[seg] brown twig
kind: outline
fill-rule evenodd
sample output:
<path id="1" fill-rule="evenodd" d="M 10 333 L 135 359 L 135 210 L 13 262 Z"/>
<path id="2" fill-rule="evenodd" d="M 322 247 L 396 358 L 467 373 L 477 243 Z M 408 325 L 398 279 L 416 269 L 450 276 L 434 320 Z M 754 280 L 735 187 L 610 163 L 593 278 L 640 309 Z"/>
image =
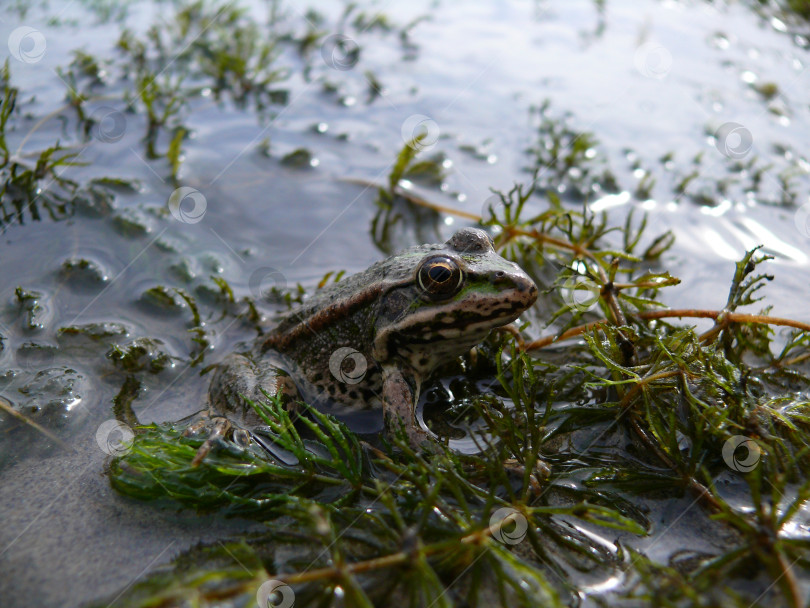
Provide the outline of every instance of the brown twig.
<path id="1" fill-rule="evenodd" d="M 525 236 L 548 245 L 575 252 L 578 256 L 596 260 L 595 255 L 583 246 L 550 236 L 535 230 L 526 230 L 512 226 L 503 226 L 503 233 L 506 237 L 507 242 L 518 236 Z M 479 222 L 483 222 L 483 217 L 477 214 L 431 202 L 419 196 L 413 192 L 397 185 L 393 193 L 416 205 L 424 207 L 438 212 Z M 360 178 L 344 178 L 340 181 L 364 186 L 385 189 L 384 185 Z"/>
<path id="2" fill-rule="evenodd" d="M 535 230 L 526 230 L 512 226 L 503 226 L 503 233 L 507 235 L 507 241 L 511 240 L 517 236 L 525 236 L 548 245 L 567 250 L 572 251 L 580 257 L 596 261 L 595 255 L 585 247 L 581 245 L 553 237 Z M 602 270 L 600 266 L 599 270 Z"/>
<path id="3" fill-rule="evenodd" d="M 547 336 L 538 339 L 524 345 L 522 350 L 528 351 L 541 349 L 554 343 L 570 339 L 580 335 L 588 331 L 597 326 L 604 325 L 608 323 L 607 319 L 600 319 L 600 320 L 592 322 L 569 329 L 559 335 Z"/>
<path id="4" fill-rule="evenodd" d="M 677 474 L 679 474 L 689 487 L 708 508 L 717 513 L 722 512 L 722 507 L 720 503 L 712 494 L 708 488 L 688 473 L 681 471 L 677 465 L 662 451 L 656 441 L 650 438 L 646 432 L 641 426 L 636 415 L 631 415 L 631 427 L 647 448 L 651 450 L 663 463 Z"/>
<path id="5" fill-rule="evenodd" d="M 482 220 L 481 216 L 476 214 L 453 208 L 433 203 L 398 185 L 393 189 L 395 194 L 417 205 L 431 209 L 438 212 L 465 218 L 478 222 Z M 382 184 L 360 178 L 343 178 L 341 181 L 367 187 L 386 189 Z"/>
<path id="6" fill-rule="evenodd" d="M 642 311 L 635 314 L 637 318 L 648 320 L 654 320 L 666 318 L 705 318 L 716 319 L 724 315 L 724 323 L 753 323 L 792 327 L 810 333 L 810 324 L 785 318 L 739 313 L 735 313 L 719 310 L 687 309 L 672 309 L 670 310 Z M 595 326 L 608 324 L 608 319 L 602 319 L 569 329 L 558 336 L 546 336 L 525 344 L 523 350 L 528 351 L 540 349 L 554 343 L 572 338 L 588 331 Z"/>
<path id="7" fill-rule="evenodd" d="M 514 522 L 514 518 L 520 514 L 515 512 L 483 529 L 470 533 L 457 540 L 449 541 L 444 541 L 430 545 L 419 547 L 411 551 L 403 551 L 380 557 L 348 564 L 344 564 L 298 573 L 285 574 L 281 573 L 271 575 L 270 579 L 282 581 L 288 584 L 299 584 L 318 580 L 339 578 L 347 574 L 352 575 L 402 564 L 421 554 L 424 558 L 459 545 L 479 545 L 484 543 L 504 526 Z"/>
<path id="8" fill-rule="evenodd" d="M 679 310 L 667 310 L 645 311 L 637 313 L 637 317 L 647 320 L 675 317 L 711 318 L 716 320 L 725 314 L 725 323 L 753 323 L 793 327 L 810 333 L 810 324 L 786 318 L 740 313 L 736 313 L 719 310 L 687 309 Z"/>
<path id="9" fill-rule="evenodd" d="M 40 425 L 14 409 L 9 401 L 2 397 L 0 397 L 0 410 L 2 410 L 21 422 L 30 426 L 64 449 L 69 450 L 70 446 L 46 429 Z"/>
<path id="10" fill-rule="evenodd" d="M 785 590 L 792 608 L 802 608 L 802 595 L 799 584 L 793 571 L 792 565 L 798 560 L 798 558 L 791 563 L 787 562 L 784 555 L 780 550 L 774 551 L 779 568 L 780 575 L 774 583 L 780 583 Z M 784 584 L 779 582 L 784 580 Z"/>

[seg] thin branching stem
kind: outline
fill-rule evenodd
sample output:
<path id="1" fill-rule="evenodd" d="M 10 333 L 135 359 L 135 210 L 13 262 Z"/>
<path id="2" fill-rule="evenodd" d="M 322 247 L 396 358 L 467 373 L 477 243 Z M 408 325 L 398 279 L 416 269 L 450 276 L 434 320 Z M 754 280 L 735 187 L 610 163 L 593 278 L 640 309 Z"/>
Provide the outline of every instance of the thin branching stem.
<path id="1" fill-rule="evenodd" d="M 655 320 L 665 318 L 707 318 L 716 319 L 725 314 L 725 323 L 751 323 L 793 327 L 810 333 L 810 325 L 802 322 L 785 318 L 731 312 L 719 310 L 683 309 L 644 311 L 635 313 L 636 317 L 645 320 Z M 523 350 L 528 351 L 541 349 L 554 343 L 573 338 L 589 331 L 593 328 L 608 323 L 608 319 L 602 319 L 572 328 L 558 335 L 543 337 L 523 345 Z"/>
<path id="2" fill-rule="evenodd" d="M 662 450 L 657 442 L 650 438 L 648 434 L 642 427 L 637 415 L 631 413 L 630 425 L 633 430 L 646 447 L 652 451 L 665 465 L 671 469 L 683 479 L 692 491 L 696 493 L 699 500 L 707 507 L 716 513 L 722 512 L 722 506 L 707 487 L 699 482 L 694 476 L 687 472 L 681 470 L 679 466 Z"/>
<path id="3" fill-rule="evenodd" d="M 503 229 L 507 242 L 519 236 L 529 237 L 536 241 L 565 250 L 573 251 L 579 257 L 587 258 L 596 261 L 595 255 L 586 248 L 578 244 L 559 239 L 535 230 L 525 230 L 515 226 L 505 225 Z M 479 222 L 483 220 L 481 215 L 442 205 L 429 201 L 408 190 L 397 185 L 393 193 L 416 205 L 430 209 L 434 211 Z M 384 188 L 384 186 L 373 181 L 357 178 L 345 178 L 341 181 L 367 187 Z"/>
<path id="4" fill-rule="evenodd" d="M 715 319 L 724 316 L 726 324 L 731 323 L 752 323 L 793 327 L 810 333 L 810 324 L 791 319 L 754 314 L 736 313 L 720 310 L 684 309 L 680 310 L 668 310 L 644 311 L 636 314 L 640 318 L 647 320 L 675 317 L 710 318 Z"/>
<path id="5" fill-rule="evenodd" d="M 299 584 L 326 579 L 340 579 L 347 575 L 355 575 L 374 570 L 401 565 L 418 556 L 429 557 L 447 551 L 455 550 L 459 545 L 482 545 L 489 541 L 490 537 L 505 526 L 513 524 L 520 513 L 515 512 L 495 522 L 486 528 L 470 533 L 456 540 L 444 541 L 416 548 L 414 551 L 403 551 L 350 564 L 345 564 L 297 573 L 286 574 L 282 573 L 271 575 L 270 579 L 282 581 L 288 584 Z"/>

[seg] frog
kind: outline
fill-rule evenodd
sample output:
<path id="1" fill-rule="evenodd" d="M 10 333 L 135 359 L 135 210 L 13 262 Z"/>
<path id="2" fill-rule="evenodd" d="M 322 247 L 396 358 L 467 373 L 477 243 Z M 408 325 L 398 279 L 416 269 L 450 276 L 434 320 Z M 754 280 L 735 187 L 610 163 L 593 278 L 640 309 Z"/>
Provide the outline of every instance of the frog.
<path id="1" fill-rule="evenodd" d="M 279 395 L 288 403 L 327 404 L 342 411 L 381 409 L 386 432 L 402 429 L 413 448 L 429 449 L 437 438 L 419 423 L 416 410 L 421 388 L 438 367 L 470 351 L 497 328 L 508 326 L 536 302 L 538 291 L 534 282 L 522 268 L 498 254 L 488 233 L 468 226 L 455 232 L 445 243 L 417 245 L 372 264 L 369 268 L 316 291 L 312 297 L 278 317 L 273 327 L 258 337 L 248 350 L 227 355 L 217 366 L 209 386 L 207 415 L 190 431 L 193 435 L 203 429 L 209 434 L 193 461 L 198 465 L 218 440 L 230 434 L 244 444 L 264 425 L 249 402 Z"/>

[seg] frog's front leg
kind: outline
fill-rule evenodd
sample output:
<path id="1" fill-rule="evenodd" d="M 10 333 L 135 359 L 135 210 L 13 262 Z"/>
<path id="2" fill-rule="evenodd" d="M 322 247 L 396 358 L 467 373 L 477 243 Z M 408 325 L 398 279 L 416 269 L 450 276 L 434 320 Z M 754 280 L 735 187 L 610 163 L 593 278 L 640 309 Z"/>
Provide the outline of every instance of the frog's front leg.
<path id="1" fill-rule="evenodd" d="M 232 426 L 230 422 L 227 418 L 220 416 L 207 417 L 208 415 L 184 431 L 184 436 L 191 436 L 201 434 L 206 435 L 206 439 L 198 449 L 191 463 L 191 467 L 197 467 L 203 460 L 217 442 L 227 437 L 228 433 L 232 430 Z"/>
<path id="2" fill-rule="evenodd" d="M 418 380 L 414 379 L 408 380 L 402 370 L 394 366 L 383 366 L 383 410 L 385 425 L 388 432 L 393 432 L 401 426 L 404 430 L 409 442 L 414 448 L 432 448 L 433 444 L 430 434 L 421 427 L 417 419 L 415 409 L 419 394 Z"/>
<path id="3" fill-rule="evenodd" d="M 246 446 L 250 435 L 247 429 L 256 428 L 264 423 L 247 400 L 256 401 L 264 399 L 266 393 L 271 396 L 279 394 L 295 396 L 295 389 L 288 377 L 280 372 L 271 362 L 254 355 L 234 353 L 227 356 L 218 366 L 212 378 L 209 390 L 209 409 L 200 421 L 187 429 L 185 435 L 202 435 L 207 438 L 197 451 L 191 466 L 197 466 L 217 443 L 232 434 L 237 442 Z"/>

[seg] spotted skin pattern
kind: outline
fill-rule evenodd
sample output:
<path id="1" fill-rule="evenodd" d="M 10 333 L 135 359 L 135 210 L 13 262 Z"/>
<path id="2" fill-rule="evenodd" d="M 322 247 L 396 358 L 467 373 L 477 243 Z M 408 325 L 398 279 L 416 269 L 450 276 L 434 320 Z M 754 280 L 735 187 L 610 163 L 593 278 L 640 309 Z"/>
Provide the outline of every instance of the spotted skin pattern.
<path id="1" fill-rule="evenodd" d="M 209 398 L 212 410 L 246 429 L 257 423 L 242 397 L 261 398 L 261 390 L 302 399 L 316 406 L 323 403 L 347 409 L 383 408 L 387 426 L 402 424 L 414 444 L 422 444 L 428 435 L 419 426 L 413 412 L 421 385 L 437 367 L 462 354 L 483 340 L 493 328 L 509 324 L 537 300 L 537 286 L 517 265 L 498 256 L 487 233 L 467 227 L 455 233 L 446 243 L 415 246 L 374 264 L 366 270 L 318 291 L 302 305 L 284 314 L 270 332 L 258 339 L 249 352 L 227 356 L 212 379 Z M 336 352 L 360 353 L 336 362 Z M 363 374 L 351 375 L 358 361 L 366 366 Z"/>

